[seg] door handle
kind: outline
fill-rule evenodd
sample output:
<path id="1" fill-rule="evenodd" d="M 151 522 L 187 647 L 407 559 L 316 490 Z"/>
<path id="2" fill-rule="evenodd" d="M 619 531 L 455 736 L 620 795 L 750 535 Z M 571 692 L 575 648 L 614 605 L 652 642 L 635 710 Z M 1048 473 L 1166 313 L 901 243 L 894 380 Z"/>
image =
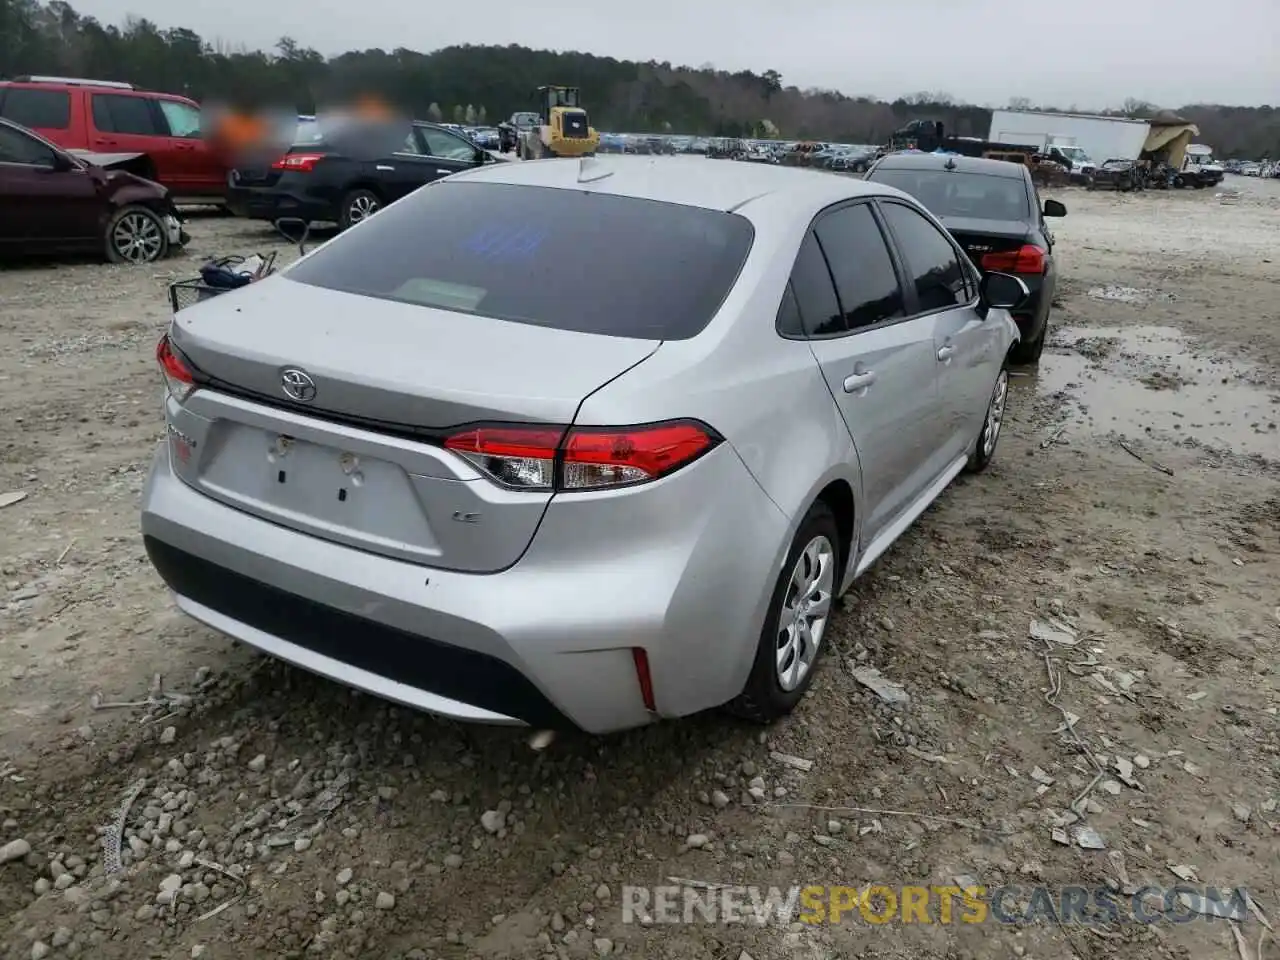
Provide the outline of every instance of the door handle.
<path id="1" fill-rule="evenodd" d="M 950 361 L 954 353 L 954 348 L 949 345 L 944 345 L 937 350 L 937 359 L 945 363 Z"/>
<path id="2" fill-rule="evenodd" d="M 436 173 L 442 175 L 446 176 L 456 171 L 445 169 L 436 168 Z"/>
<path id="3" fill-rule="evenodd" d="M 394 171 L 395 167 L 388 165 L 379 164 L 374 168 L 378 171 L 383 171 L 387 172 Z"/>
<path id="4" fill-rule="evenodd" d="M 866 389 L 876 381 L 876 375 L 874 371 L 864 371 L 847 376 L 843 383 L 843 388 L 846 393 L 855 393 Z"/>

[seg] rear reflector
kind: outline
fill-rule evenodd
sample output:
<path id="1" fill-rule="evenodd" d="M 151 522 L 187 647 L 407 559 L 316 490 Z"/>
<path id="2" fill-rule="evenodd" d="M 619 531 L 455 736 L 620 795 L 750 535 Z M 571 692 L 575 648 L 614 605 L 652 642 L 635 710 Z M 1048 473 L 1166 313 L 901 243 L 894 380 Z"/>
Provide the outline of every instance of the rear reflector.
<path id="1" fill-rule="evenodd" d="M 981 260 L 981 267 L 984 271 L 1017 274 L 1043 274 L 1046 266 L 1045 255 L 1046 251 L 1041 247 L 1031 244 L 1026 244 L 1014 251 L 986 253 Z"/>
<path id="2" fill-rule="evenodd" d="M 650 712 L 656 712 L 656 705 L 649 663 L 646 649 L 632 647 L 633 659 L 642 698 L 645 708 Z"/>
<path id="3" fill-rule="evenodd" d="M 501 425 L 472 427 L 447 438 L 444 447 L 460 454 L 497 483 L 517 489 L 573 491 L 614 488 L 651 481 L 667 475 L 693 461 L 719 443 L 721 438 L 706 426 L 694 421 L 681 420 L 634 427 L 573 427 Z"/>
<path id="4" fill-rule="evenodd" d="M 179 403 L 184 402 L 196 388 L 193 373 L 173 347 L 168 334 L 164 334 L 158 343 L 156 349 L 156 358 L 161 370 L 166 387 L 171 397 Z"/>
<path id="5" fill-rule="evenodd" d="M 321 153 L 300 153 L 286 155 L 277 160 L 271 165 L 273 170 L 282 171 L 311 172 L 317 163 L 326 156 Z"/>

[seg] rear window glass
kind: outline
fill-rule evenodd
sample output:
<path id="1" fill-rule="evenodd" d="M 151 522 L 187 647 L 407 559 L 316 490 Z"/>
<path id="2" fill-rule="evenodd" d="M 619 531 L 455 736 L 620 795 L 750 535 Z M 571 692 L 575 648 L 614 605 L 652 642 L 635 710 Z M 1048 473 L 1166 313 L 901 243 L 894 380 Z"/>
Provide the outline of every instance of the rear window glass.
<path id="1" fill-rule="evenodd" d="M 68 92 L 55 90 L 12 88 L 0 89 L 0 116 L 29 128 L 62 129 L 69 127 L 70 111 L 70 98 Z"/>
<path id="2" fill-rule="evenodd" d="M 750 222 L 738 215 L 694 207 L 574 190 L 520 185 L 442 181 L 389 206 L 357 230 L 320 249 L 286 273 L 290 279 L 323 288 L 561 329 L 633 338 L 675 340 L 694 337 L 707 325 L 734 283 L 754 239 Z"/>
<path id="3" fill-rule="evenodd" d="M 984 174 L 925 169 L 882 168 L 876 169 L 869 179 L 898 188 L 914 197 L 936 216 L 1001 220 L 1027 220 L 1031 214 L 1027 189 L 1022 179 Z"/>
<path id="4" fill-rule="evenodd" d="M 298 120 L 293 139 L 294 145 L 308 145 L 320 142 L 323 138 L 319 122 L 313 118 L 304 118 Z"/>

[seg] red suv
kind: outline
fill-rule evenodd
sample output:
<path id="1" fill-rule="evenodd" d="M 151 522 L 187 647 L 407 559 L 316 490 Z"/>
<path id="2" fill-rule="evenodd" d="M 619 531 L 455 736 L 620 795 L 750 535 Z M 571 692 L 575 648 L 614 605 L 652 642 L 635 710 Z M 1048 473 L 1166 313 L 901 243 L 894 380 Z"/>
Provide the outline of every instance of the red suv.
<path id="1" fill-rule="evenodd" d="M 227 170 L 201 137 L 201 112 L 197 103 L 181 96 L 140 90 L 129 84 L 83 79 L 27 76 L 0 82 L 0 116 L 30 129 L 63 149 L 89 151 L 100 154 L 140 153 L 146 156 L 146 175 L 168 188 L 176 202 L 219 202 L 225 198 Z"/>

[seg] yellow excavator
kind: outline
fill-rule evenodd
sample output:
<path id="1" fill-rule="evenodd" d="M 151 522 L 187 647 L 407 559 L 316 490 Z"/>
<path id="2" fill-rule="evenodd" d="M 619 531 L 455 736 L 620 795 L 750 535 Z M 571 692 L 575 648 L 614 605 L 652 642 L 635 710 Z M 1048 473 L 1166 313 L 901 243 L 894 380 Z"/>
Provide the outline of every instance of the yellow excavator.
<path id="1" fill-rule="evenodd" d="M 520 159 L 573 158 L 595 155 L 599 145 L 599 133 L 590 126 L 587 113 L 580 105 L 578 88 L 565 86 L 540 86 L 536 92 L 536 101 L 541 123 L 521 132 L 518 148 Z"/>

